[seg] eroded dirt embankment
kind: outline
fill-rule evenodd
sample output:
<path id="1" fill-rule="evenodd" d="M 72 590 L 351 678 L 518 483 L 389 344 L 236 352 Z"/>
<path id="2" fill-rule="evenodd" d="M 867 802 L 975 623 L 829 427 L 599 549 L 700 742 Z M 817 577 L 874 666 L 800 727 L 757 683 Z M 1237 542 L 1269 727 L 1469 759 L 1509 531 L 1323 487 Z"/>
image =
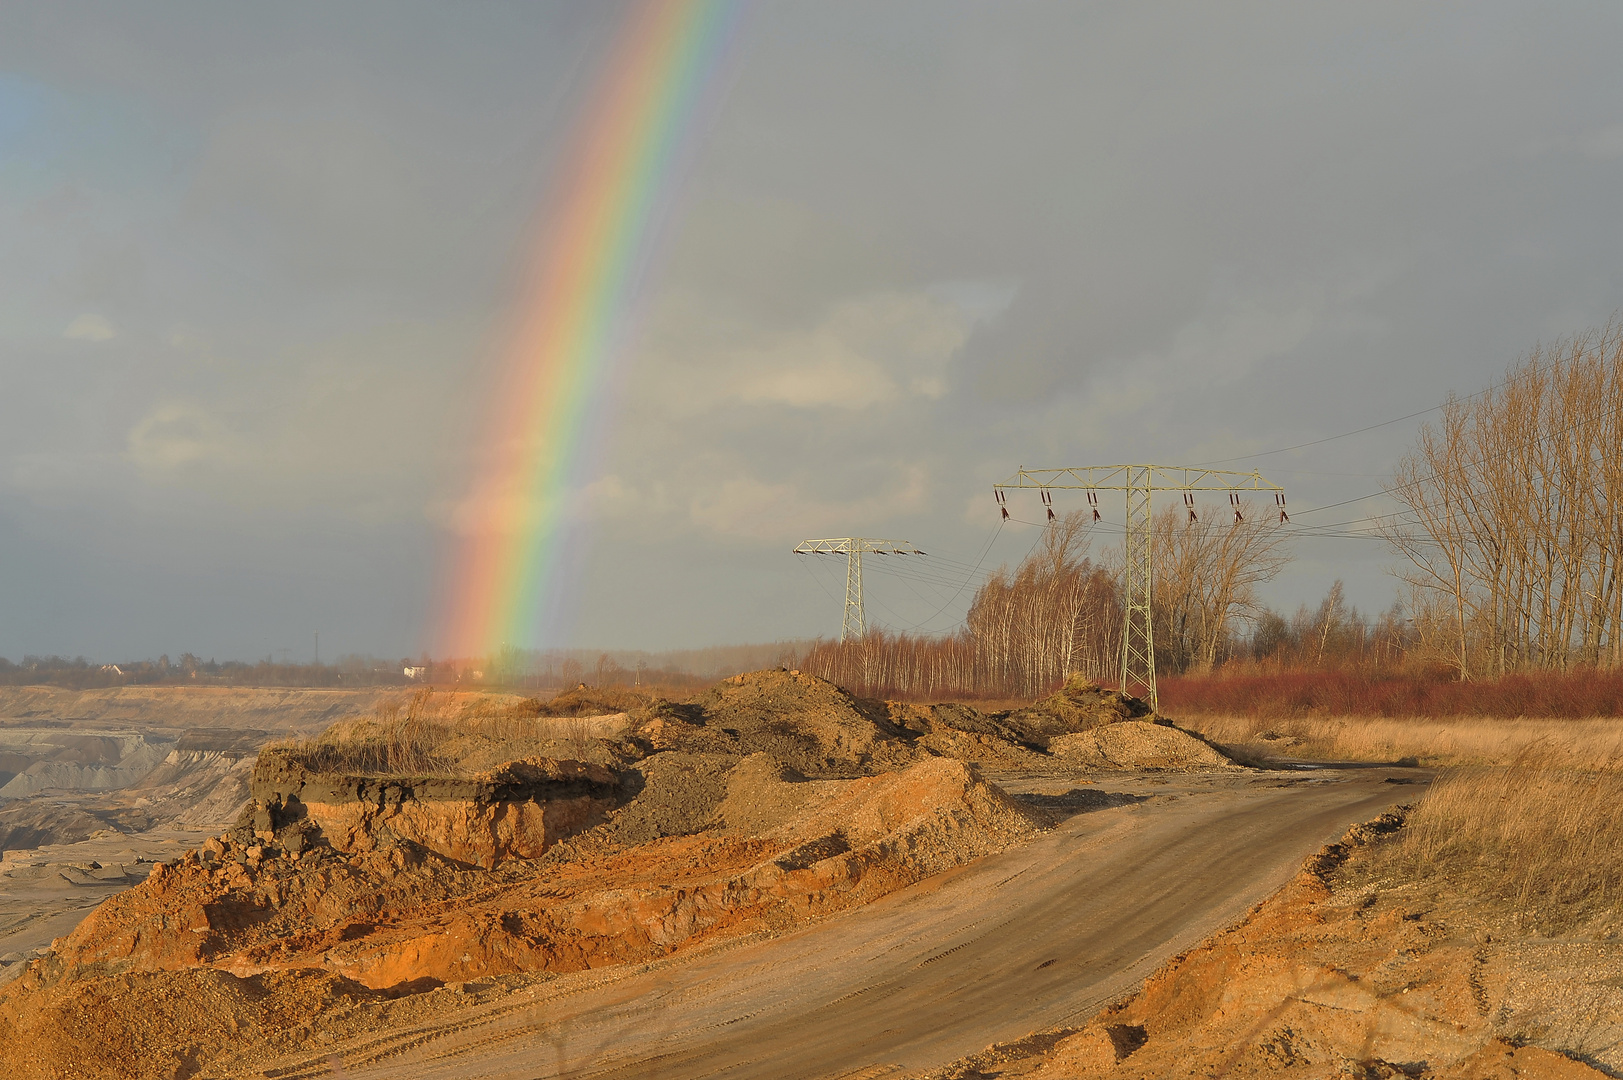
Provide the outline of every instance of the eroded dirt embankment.
<path id="1" fill-rule="evenodd" d="M 279 748 L 261 753 L 251 781 L 252 801 L 233 839 L 245 849 L 260 841 L 260 862 L 269 846 L 296 856 L 317 840 L 343 853 L 360 853 L 405 840 L 453 861 L 490 868 L 507 859 L 539 859 L 554 842 L 602 822 L 621 802 L 619 777 L 601 766 L 577 761 L 540 758 L 511 762 L 476 776 L 380 777 L 325 774 L 311 771 L 290 752 Z"/>
<path id="2" fill-rule="evenodd" d="M 305 1045 L 311 1016 L 265 1016 L 265 1001 L 281 997 L 337 1007 L 340 997 L 355 1005 L 440 984 L 518 972 L 566 972 L 655 959 L 716 936 L 791 929 L 813 916 L 856 905 L 1031 835 L 1046 822 L 977 779 L 962 763 L 937 758 L 896 773 L 849 781 L 788 781 L 746 761 L 728 791 L 754 807 L 763 797 L 797 807 L 789 820 L 762 835 L 711 834 L 665 838 L 640 847 L 549 866 L 515 859 L 493 873 L 451 863 L 411 842 L 381 843 L 354 857 L 316 846 L 297 859 L 235 861 L 229 848 L 218 862 L 189 857 L 108 903 L 0 995 L 0 1040 L 24 1048 L 21 1076 L 50 1076 L 72 1061 L 100 1060 L 101 1075 L 169 1076 L 221 1054 L 246 1061 Z M 140 1063 L 110 1068 L 123 1047 L 153 1046 Z M 134 1006 L 155 994 L 174 1003 L 167 1016 Z"/>
<path id="3" fill-rule="evenodd" d="M 1048 1078 L 1221 1076 L 1241 1080 L 1279 1076 L 1509 1080 L 1514 1077 L 1577 1080 L 1623 1073 L 1623 942 L 1584 935 L 1568 940 L 1530 936 L 1507 906 L 1476 903 L 1440 882 L 1394 879 L 1381 873 L 1380 848 L 1404 827 L 1406 808 L 1351 829 L 1340 843 L 1323 848 L 1285 888 L 1253 910 L 1245 920 L 1171 962 L 1147 980 L 1141 991 L 1102 1013 L 1081 1029 L 1057 1029 L 1008 1046 L 996 1047 L 917 1080 L 958 1080 L 986 1076 Z"/>

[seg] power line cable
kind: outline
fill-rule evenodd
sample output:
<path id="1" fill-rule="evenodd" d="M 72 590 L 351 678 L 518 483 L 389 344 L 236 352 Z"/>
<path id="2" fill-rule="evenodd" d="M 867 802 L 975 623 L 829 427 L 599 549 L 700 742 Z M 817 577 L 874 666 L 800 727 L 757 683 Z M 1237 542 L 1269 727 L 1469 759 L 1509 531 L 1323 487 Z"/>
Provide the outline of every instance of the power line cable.
<path id="1" fill-rule="evenodd" d="M 955 601 L 972 578 L 973 574 L 966 578 L 953 595 L 934 612 L 925 619 L 909 628 L 911 630 L 916 630 L 930 622 Z M 1002 530 L 1004 522 L 1000 519 L 986 542 L 983 546 L 974 568 L 977 573 Z M 961 620 L 956 625 L 961 625 Z"/>
<path id="2" fill-rule="evenodd" d="M 1323 444 L 1354 436 L 1419 417 L 1440 410 L 1450 403 L 1446 401 L 1432 407 L 1349 431 L 1319 439 L 1256 453 L 1195 463 L 1193 467 L 1203 467 L 1262 457 Z M 1502 388 L 1521 375 L 1521 371 L 1513 371 L 1500 381 L 1484 389 L 1454 400 L 1462 403 L 1491 393 Z M 1573 357 L 1568 359 L 1556 360 L 1543 367 L 1534 366 L 1531 371 L 1552 371 L 1567 363 L 1577 363 L 1581 357 Z"/>
<path id="3" fill-rule="evenodd" d="M 1442 404 L 1433 407 L 1336 435 L 1258 453 L 1194 463 L 1194 467 L 1204 467 L 1267 456 L 1324 444 L 1364 433 L 1426 415 L 1443 407 Z"/>

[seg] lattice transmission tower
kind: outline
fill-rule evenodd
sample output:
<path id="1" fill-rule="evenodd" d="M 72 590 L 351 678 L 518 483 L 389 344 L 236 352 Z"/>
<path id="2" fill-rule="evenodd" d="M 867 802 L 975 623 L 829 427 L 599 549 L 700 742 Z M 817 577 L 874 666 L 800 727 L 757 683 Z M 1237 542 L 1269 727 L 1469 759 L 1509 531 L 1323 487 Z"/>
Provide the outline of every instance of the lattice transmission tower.
<path id="1" fill-rule="evenodd" d="M 865 636 L 866 629 L 862 591 L 862 557 L 864 553 L 886 556 L 926 556 L 907 541 L 871 538 L 848 537 L 804 541 L 792 550 L 796 555 L 845 555 L 847 560 L 845 605 L 840 642 Z"/>
<path id="2" fill-rule="evenodd" d="M 1007 489 L 1038 488 L 1050 522 L 1055 519 L 1051 490 L 1086 490 L 1094 521 L 1100 520 L 1097 491 L 1123 491 L 1127 500 L 1123 558 L 1123 624 L 1120 690 L 1131 693 L 1135 688 L 1152 709 L 1157 709 L 1152 602 L 1154 569 L 1152 491 L 1181 491 L 1190 522 L 1195 521 L 1194 491 L 1226 491 L 1236 524 L 1243 522 L 1242 492 L 1272 492 L 1280 523 L 1288 522 L 1283 488 L 1264 479 L 1259 473 L 1159 465 L 1113 465 L 1049 469 L 1021 469 L 1007 481 L 993 486 L 1003 519 L 1009 518 L 1005 493 Z"/>

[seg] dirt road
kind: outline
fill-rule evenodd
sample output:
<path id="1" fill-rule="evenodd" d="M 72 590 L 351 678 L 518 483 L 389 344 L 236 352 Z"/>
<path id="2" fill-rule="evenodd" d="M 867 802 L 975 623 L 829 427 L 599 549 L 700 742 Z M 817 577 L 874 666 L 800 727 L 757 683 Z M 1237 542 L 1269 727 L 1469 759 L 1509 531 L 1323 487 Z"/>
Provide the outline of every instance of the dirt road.
<path id="1" fill-rule="evenodd" d="M 1080 814 L 1036 841 L 781 939 L 744 944 L 644 969 L 613 979 L 564 980 L 530 991 L 534 997 L 470 1008 L 400 1033 L 330 1050 L 276 1075 L 417 1078 L 688 1077 L 865 1078 L 940 1065 L 997 1041 L 1013 1040 L 1042 1027 L 1080 1021 L 1174 954 L 1235 919 L 1293 875 L 1305 857 L 1355 823 L 1420 794 L 1416 787 L 1387 784 L 1387 776 L 1419 777 L 1410 770 L 1359 771 L 1104 781 L 1100 788 L 1148 796 L 1137 804 Z"/>

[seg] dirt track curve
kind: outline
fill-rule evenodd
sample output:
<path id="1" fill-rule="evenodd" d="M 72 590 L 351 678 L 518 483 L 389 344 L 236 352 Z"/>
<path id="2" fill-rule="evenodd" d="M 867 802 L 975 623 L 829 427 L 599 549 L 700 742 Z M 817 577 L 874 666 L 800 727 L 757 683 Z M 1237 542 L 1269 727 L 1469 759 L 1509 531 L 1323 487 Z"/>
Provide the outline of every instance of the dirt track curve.
<path id="1" fill-rule="evenodd" d="M 559 980 L 514 1003 L 472 1008 L 431 1024 L 329 1051 L 271 1075 L 415 1078 L 776 1078 L 877 1077 L 940 1065 L 995 1042 L 1017 1039 L 1039 1028 L 1081 1021 L 1169 957 L 1237 918 L 1293 875 L 1305 857 L 1355 823 L 1420 794 L 1415 787 L 1387 784 L 1387 776 L 1420 777 L 1408 770 L 1356 770 L 1310 774 L 1102 781 L 1101 789 L 1155 794 L 1142 803 L 1080 814 L 1033 842 L 780 939 L 751 942 L 643 969 L 609 982 Z"/>

